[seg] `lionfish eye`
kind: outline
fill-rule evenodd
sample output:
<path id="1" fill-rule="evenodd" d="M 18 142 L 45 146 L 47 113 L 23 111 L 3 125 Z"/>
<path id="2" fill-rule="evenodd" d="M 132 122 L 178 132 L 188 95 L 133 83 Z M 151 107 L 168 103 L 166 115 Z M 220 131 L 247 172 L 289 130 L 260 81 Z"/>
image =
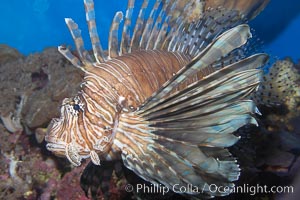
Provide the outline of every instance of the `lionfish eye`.
<path id="1" fill-rule="evenodd" d="M 79 111 L 80 109 L 80 105 L 79 104 L 75 104 L 74 103 L 73 108 L 75 111 Z"/>

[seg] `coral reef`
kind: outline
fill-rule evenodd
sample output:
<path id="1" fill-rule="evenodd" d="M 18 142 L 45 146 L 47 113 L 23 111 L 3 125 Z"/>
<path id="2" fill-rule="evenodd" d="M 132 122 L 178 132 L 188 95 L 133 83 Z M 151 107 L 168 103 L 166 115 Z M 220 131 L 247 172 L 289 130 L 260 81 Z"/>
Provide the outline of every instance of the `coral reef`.
<path id="1" fill-rule="evenodd" d="M 65 174 L 56 187 L 57 192 L 56 195 L 57 200 L 71 199 L 82 200 L 87 200 L 90 198 L 86 197 L 86 196 L 83 190 L 81 189 L 79 179 L 81 174 L 83 170 L 86 166 L 86 164 L 85 164 L 81 166 L 73 169 L 73 170 Z"/>
<path id="2" fill-rule="evenodd" d="M 191 0 L 193 1 L 187 0 L 181 0 L 177 5 L 175 12 L 180 13 L 180 10 L 186 9 L 190 11 L 189 12 L 185 12 L 189 15 L 189 20 L 192 21 L 197 18 L 201 18 L 205 10 L 212 8 L 218 8 L 220 7 L 225 8 L 231 10 L 238 10 L 242 16 L 248 19 L 252 19 L 256 17 L 267 5 L 269 2 L 269 0 L 231 0 L 232 1 L 224 0 Z M 176 18 L 177 14 L 173 16 Z M 188 5 L 188 7 L 185 6 Z"/>
<path id="3" fill-rule="evenodd" d="M 37 199 L 48 200 L 53 199 L 62 200 L 66 199 L 79 200 L 87 200 L 89 199 L 81 188 L 80 179 L 81 174 L 88 162 L 85 163 L 80 167 L 73 168 L 70 164 L 63 159 L 53 155 L 44 148 L 45 144 L 38 144 L 33 135 L 27 135 L 21 131 L 13 133 L 9 133 L 4 126 L 0 124 L 0 132 L 1 136 L 0 147 L 1 151 L 0 158 L 1 165 L 0 166 L 0 199 L 6 199 L 10 200 L 21 199 L 33 200 Z M 107 191 L 97 192 L 100 200 L 104 192 L 108 192 L 110 195 L 109 200 L 120 199 L 127 194 L 124 190 L 124 186 L 126 181 L 124 178 L 118 178 L 113 174 L 108 178 L 109 187 L 107 187 Z M 103 166 L 101 166 L 99 170 L 103 170 Z"/>
<path id="4" fill-rule="evenodd" d="M 270 0 L 230 0 L 232 1 L 224 0 L 205 0 L 205 9 L 210 8 L 221 7 L 219 6 L 229 9 L 231 9 L 240 11 L 242 15 L 244 15 L 247 19 L 251 19 L 255 17 L 266 7 Z"/>
<path id="5" fill-rule="evenodd" d="M 84 191 L 85 191 L 86 195 L 94 199 L 99 199 L 99 197 L 104 197 L 104 199 L 111 199 L 109 200 L 118 199 L 124 199 L 129 198 L 131 194 L 125 191 L 126 184 L 128 182 L 124 175 L 123 170 L 126 169 L 128 170 L 121 161 L 101 161 L 101 166 L 95 165 L 91 162 L 86 166 L 81 176 L 80 180 L 80 184 Z M 134 179 L 140 179 L 136 174 Z"/>
<path id="6" fill-rule="evenodd" d="M 23 58 L 23 55 L 22 54 L 18 52 L 19 51 L 15 49 L 8 46 L 4 44 L 0 44 L 0 60 L 2 64 L 5 63 L 16 60 L 16 59 Z"/>
<path id="7" fill-rule="evenodd" d="M 39 198 L 44 199 L 50 199 L 56 192 L 63 171 L 59 171 L 55 161 L 44 148 L 44 146 L 38 146 L 34 138 L 25 134 L 22 131 L 24 126 L 29 134 L 31 132 L 29 128 L 33 129 L 39 127 L 46 126 L 51 118 L 58 115 L 57 108 L 64 96 L 71 95 L 76 91 L 81 80 L 81 74 L 59 54 L 55 48 L 46 49 L 44 52 L 35 54 L 25 57 L 16 50 L 7 46 L 3 45 L 0 48 L 0 79 L 1 83 L 0 90 L 0 116 L 5 128 L 0 124 L 1 142 L 0 141 L 1 154 L 1 163 L 6 163 L 1 165 L 0 174 L 1 181 L 0 188 L 1 194 L 0 199 L 35 199 Z M 36 134 L 37 141 L 41 143 L 45 137 L 42 134 Z M 7 132 L 8 129 L 12 133 Z M 41 131 L 36 132 L 41 133 Z"/>
<path id="8" fill-rule="evenodd" d="M 0 53 L 0 79 L 1 83 L 0 90 L 0 95 L 5 98 L 0 98 L 0 114 L 2 121 L 11 133 L 22 129 L 21 124 L 31 129 L 46 126 L 51 119 L 59 114 L 58 107 L 64 97 L 75 94 L 78 90 L 79 84 L 82 78 L 81 72 L 75 68 L 59 54 L 56 48 L 45 49 L 44 52 L 30 55 L 26 57 L 23 56 L 15 50 L 6 46 L 2 46 Z"/>
<path id="9" fill-rule="evenodd" d="M 243 171 L 240 179 L 238 185 L 246 184 L 253 185 L 257 184 L 270 186 L 294 186 L 294 191 L 297 189 L 296 186 L 299 182 L 300 160 L 300 130 L 299 93 L 300 89 L 299 80 L 299 66 L 294 64 L 289 58 L 275 62 L 264 76 L 260 87 L 253 98 L 256 102 L 262 115 L 258 116 L 259 127 L 251 126 L 241 128 L 236 134 L 243 138 L 231 150 L 239 159 Z M 286 198 L 296 199 L 296 193 L 287 193 L 263 194 L 256 195 L 257 199 L 288 199 Z M 232 198 L 250 197 L 245 195 L 231 195 Z"/>
<path id="10" fill-rule="evenodd" d="M 264 75 L 261 86 L 259 87 L 258 91 L 254 94 L 253 98 L 258 105 L 262 105 L 270 107 L 282 106 L 285 107 L 288 112 L 288 116 L 287 119 L 290 119 L 299 114 L 300 109 L 299 105 L 300 101 L 300 79 L 299 68 L 297 69 L 296 65 L 288 57 L 284 60 L 279 60 L 272 65 L 268 72 Z"/>
<path id="11" fill-rule="evenodd" d="M 60 55 L 56 48 L 49 48 L 40 53 L 33 54 L 26 57 L 22 55 L 16 50 L 4 45 L 0 45 L 0 79 L 1 83 L 0 88 L 0 115 L 2 123 L 0 127 L 1 140 L 0 141 L 0 161 L 2 164 L 0 167 L 0 199 L 6 199 L 10 200 L 21 199 L 33 200 L 36 199 L 48 200 L 53 199 L 62 199 L 87 200 L 85 193 L 80 187 L 80 175 L 86 166 L 85 164 L 78 168 L 74 168 L 62 158 L 58 158 L 46 150 L 43 142 L 46 129 L 50 119 L 58 115 L 58 107 L 65 96 L 69 96 L 78 91 L 79 84 L 82 78 L 82 74 Z M 124 184 L 118 184 L 119 180 L 115 177 L 110 180 L 110 193 L 113 193 L 110 199 L 119 199 Z"/>
<path id="12" fill-rule="evenodd" d="M 54 160 L 48 155 L 43 154 L 41 148 L 37 146 L 33 146 L 30 137 L 29 137 L 20 131 L 12 134 L 7 132 L 2 125 L 0 125 L 1 141 L 1 155 L 0 157 L 2 165 L 0 167 L 0 199 L 36 199 L 39 197 L 49 196 L 49 198 L 41 198 L 44 199 L 50 199 L 50 197 L 55 191 L 58 181 L 60 180 L 61 174 L 58 170 Z"/>

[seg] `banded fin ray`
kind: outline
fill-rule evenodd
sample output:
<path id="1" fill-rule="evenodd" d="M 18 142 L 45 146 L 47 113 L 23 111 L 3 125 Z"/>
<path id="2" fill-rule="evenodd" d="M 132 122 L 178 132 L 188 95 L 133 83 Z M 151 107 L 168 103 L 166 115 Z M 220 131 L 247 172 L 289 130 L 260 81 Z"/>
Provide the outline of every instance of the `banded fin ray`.
<path id="1" fill-rule="evenodd" d="M 172 38 L 175 42 L 169 44 L 168 49 L 170 51 L 177 51 L 184 52 L 194 57 L 200 52 L 210 43 L 223 32 L 227 29 L 238 25 L 242 22 L 241 17 L 238 12 L 233 10 L 231 11 L 226 11 L 221 8 L 216 8 L 218 9 L 213 9 L 205 12 L 203 18 L 197 22 L 192 22 L 187 28 L 183 27 L 182 29 L 177 29 L 177 37 Z"/>
<path id="2" fill-rule="evenodd" d="M 208 102 L 209 99 L 215 99 L 219 98 L 222 103 L 228 101 L 231 96 L 240 93 L 245 93 L 248 89 L 249 85 L 252 88 L 259 83 L 261 76 L 261 70 L 255 69 L 262 65 L 268 60 L 268 56 L 265 54 L 256 54 L 254 55 L 234 63 L 219 70 L 190 85 L 185 89 L 172 94 L 164 98 L 159 100 L 156 105 L 148 109 L 142 109 L 137 113 L 140 115 L 147 118 L 157 118 L 163 114 L 161 113 L 166 113 L 175 112 L 180 109 L 188 107 L 192 110 L 195 106 L 200 104 L 200 102 Z M 216 102 L 213 104 L 220 103 L 220 102 Z"/>
<path id="3" fill-rule="evenodd" d="M 231 188 L 235 185 L 231 182 L 237 180 L 240 174 L 240 168 L 236 161 L 225 148 L 234 145 L 240 138 L 231 133 L 247 123 L 257 124 L 253 115 L 258 111 L 253 102 L 244 98 L 257 88 L 260 80 L 262 71 L 256 68 L 265 63 L 269 56 L 262 54 L 257 54 L 214 72 L 183 90 L 169 96 L 144 112 L 140 110 L 132 113 L 123 113 L 120 118 L 118 130 L 113 143 L 121 150 L 124 164 L 138 175 L 153 184 L 163 184 L 171 188 L 191 185 L 204 189 L 200 194 L 192 191 L 186 192 L 198 198 L 228 195 L 230 193 L 214 193 L 208 190 L 205 185 L 215 184 L 219 187 L 226 187 Z"/>
<path id="4" fill-rule="evenodd" d="M 223 56 L 224 56 L 231 52 L 231 51 L 240 47 L 246 43 L 248 38 L 252 36 L 251 35 L 248 25 L 243 24 L 235 27 L 227 31 L 221 35 L 209 45 L 200 53 L 188 64 L 179 70 L 176 75 L 175 75 L 168 81 L 156 92 L 152 96 L 147 99 L 141 107 L 140 110 L 146 110 L 151 108 L 163 101 L 165 96 L 168 94 L 181 83 L 192 75 L 196 74 L 196 73 L 212 64 L 216 60 Z"/>
<path id="5" fill-rule="evenodd" d="M 134 29 L 133 34 L 131 41 L 131 45 L 130 52 L 134 51 L 135 50 L 139 49 L 139 45 L 143 30 L 145 14 L 147 8 L 149 3 L 149 0 L 144 0 L 141 8 L 139 12 L 138 17 L 136 21 Z"/>
<path id="6" fill-rule="evenodd" d="M 120 45 L 120 52 L 121 54 L 129 52 L 130 44 L 130 34 L 131 20 L 134 7 L 134 4 L 135 0 L 128 0 L 128 4 L 125 16 L 125 20 L 122 33 L 122 37 Z"/>
<path id="7" fill-rule="evenodd" d="M 152 10 L 151 11 L 150 15 L 147 20 L 146 24 L 140 39 L 139 46 L 142 49 L 147 49 L 146 47 L 150 36 L 151 34 L 154 21 L 154 17 L 156 13 L 161 2 L 161 0 L 157 0 L 154 5 Z"/>
<path id="8" fill-rule="evenodd" d="M 99 63 L 104 61 L 107 60 L 107 55 L 106 57 L 102 48 L 100 39 L 98 35 L 96 23 L 95 19 L 94 2 L 91 0 L 84 0 L 85 9 L 86 15 L 86 19 L 88 26 L 89 33 L 92 45 L 94 56 L 97 62 Z"/>
<path id="9" fill-rule="evenodd" d="M 109 55 L 109 59 L 115 57 L 119 56 L 118 45 L 118 33 L 119 25 L 123 19 L 123 13 L 121 12 L 117 12 L 114 17 L 110 30 L 109 37 L 108 51 Z"/>
<path id="10" fill-rule="evenodd" d="M 91 64 L 92 60 L 90 56 L 87 51 L 84 47 L 84 43 L 81 35 L 81 31 L 78 27 L 78 25 L 70 18 L 65 18 L 65 21 L 71 33 L 73 39 L 75 43 L 76 48 L 80 59 L 83 64 L 87 65 Z"/>
<path id="11" fill-rule="evenodd" d="M 239 167 L 235 160 L 227 150 L 219 147 L 200 146 L 183 140 L 175 140 L 171 138 L 156 134 L 154 128 L 148 126 L 148 122 L 143 121 L 143 119 L 131 114 L 125 115 L 121 117 L 117 135 L 113 143 L 122 149 L 122 158 L 125 166 L 133 171 L 138 175 L 153 184 L 163 184 L 170 188 L 177 185 L 178 187 L 192 185 L 200 188 L 204 188 L 203 193 L 197 193 L 190 191 L 187 193 L 199 197 L 220 196 L 228 194 L 213 193 L 203 186 L 207 184 L 214 184 L 221 186 L 233 187 L 235 185 L 231 181 L 237 180 L 240 173 Z"/>
<path id="12" fill-rule="evenodd" d="M 179 16 L 175 23 L 170 24 L 169 20 L 173 17 L 173 11 L 178 1 L 174 1 L 167 0 L 163 2 L 160 0 L 156 0 L 147 19 L 145 15 L 150 0 L 144 0 L 137 20 L 133 29 L 133 36 L 130 35 L 132 20 L 132 16 L 135 0 L 129 0 L 122 32 L 122 39 L 118 40 L 119 25 L 123 18 L 122 12 L 117 12 L 111 25 L 108 44 L 108 55 L 103 51 L 98 33 L 95 19 L 94 4 L 93 0 L 84 0 L 86 14 L 86 18 L 94 56 L 96 62 L 100 63 L 118 56 L 137 50 L 163 50 L 180 52 L 189 54 L 193 58 L 204 46 L 210 42 L 225 30 L 234 26 L 241 22 L 241 18 L 236 11 L 225 11 L 221 9 L 211 10 L 207 11 L 204 15 L 203 20 L 199 20 L 199 24 L 194 24 L 194 27 L 190 26 L 192 33 L 184 29 L 188 19 Z M 86 65 L 90 65 L 94 61 L 83 47 L 83 41 L 76 23 L 71 19 L 67 17 L 66 21 L 75 42 L 80 62 Z M 69 53 L 62 52 L 65 57 L 71 61 L 74 56 Z M 186 4 L 185 8 L 188 8 L 190 4 Z M 192 42 L 186 43 L 187 39 Z M 76 61 L 72 64 L 80 63 Z"/>

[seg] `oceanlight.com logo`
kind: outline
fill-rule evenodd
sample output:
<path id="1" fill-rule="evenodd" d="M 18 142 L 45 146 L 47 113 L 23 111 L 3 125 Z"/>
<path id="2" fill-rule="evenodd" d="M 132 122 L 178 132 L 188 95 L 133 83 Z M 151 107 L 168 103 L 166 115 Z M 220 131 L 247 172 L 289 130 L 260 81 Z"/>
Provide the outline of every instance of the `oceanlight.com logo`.
<path id="1" fill-rule="evenodd" d="M 293 193 L 294 189 L 293 186 L 276 186 L 258 185 L 260 184 L 255 185 L 243 184 L 243 185 L 231 187 L 227 186 L 219 186 L 215 184 L 205 184 L 201 187 L 193 186 L 195 185 L 190 184 L 183 186 L 179 184 L 176 184 L 171 187 L 167 187 L 161 184 L 152 184 L 148 185 L 144 184 L 137 184 L 135 188 L 132 184 L 127 184 L 124 189 L 128 192 L 132 192 L 134 191 L 138 193 L 160 194 L 164 195 L 170 191 L 177 193 L 191 193 L 198 194 L 207 192 L 214 193 L 222 193 L 226 194 L 231 193 L 236 193 L 253 195 L 257 194 L 280 193 Z"/>

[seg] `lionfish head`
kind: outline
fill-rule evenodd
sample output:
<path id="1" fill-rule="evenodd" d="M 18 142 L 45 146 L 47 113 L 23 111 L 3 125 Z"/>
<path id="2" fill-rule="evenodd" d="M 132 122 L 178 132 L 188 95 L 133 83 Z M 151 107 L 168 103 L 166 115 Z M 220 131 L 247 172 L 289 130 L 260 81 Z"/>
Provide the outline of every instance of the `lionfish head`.
<path id="1" fill-rule="evenodd" d="M 78 166 L 81 164 L 82 159 L 88 158 L 90 157 L 93 163 L 100 166 L 100 160 L 99 155 L 107 152 L 111 145 L 110 141 L 109 136 L 105 135 L 106 130 L 103 123 L 101 120 L 97 120 L 91 113 L 86 111 L 89 106 L 77 96 L 73 98 L 65 98 L 62 103 L 60 111 L 60 118 L 53 118 L 47 129 L 47 133 L 45 139 L 47 143 L 46 148 L 50 151 L 52 151 L 55 155 L 63 157 L 67 157 L 68 159 L 73 165 Z M 92 129 L 97 132 L 97 135 L 90 134 Z M 91 123 L 97 121 L 97 126 L 91 124 Z M 109 130 L 111 129 L 107 128 Z"/>

